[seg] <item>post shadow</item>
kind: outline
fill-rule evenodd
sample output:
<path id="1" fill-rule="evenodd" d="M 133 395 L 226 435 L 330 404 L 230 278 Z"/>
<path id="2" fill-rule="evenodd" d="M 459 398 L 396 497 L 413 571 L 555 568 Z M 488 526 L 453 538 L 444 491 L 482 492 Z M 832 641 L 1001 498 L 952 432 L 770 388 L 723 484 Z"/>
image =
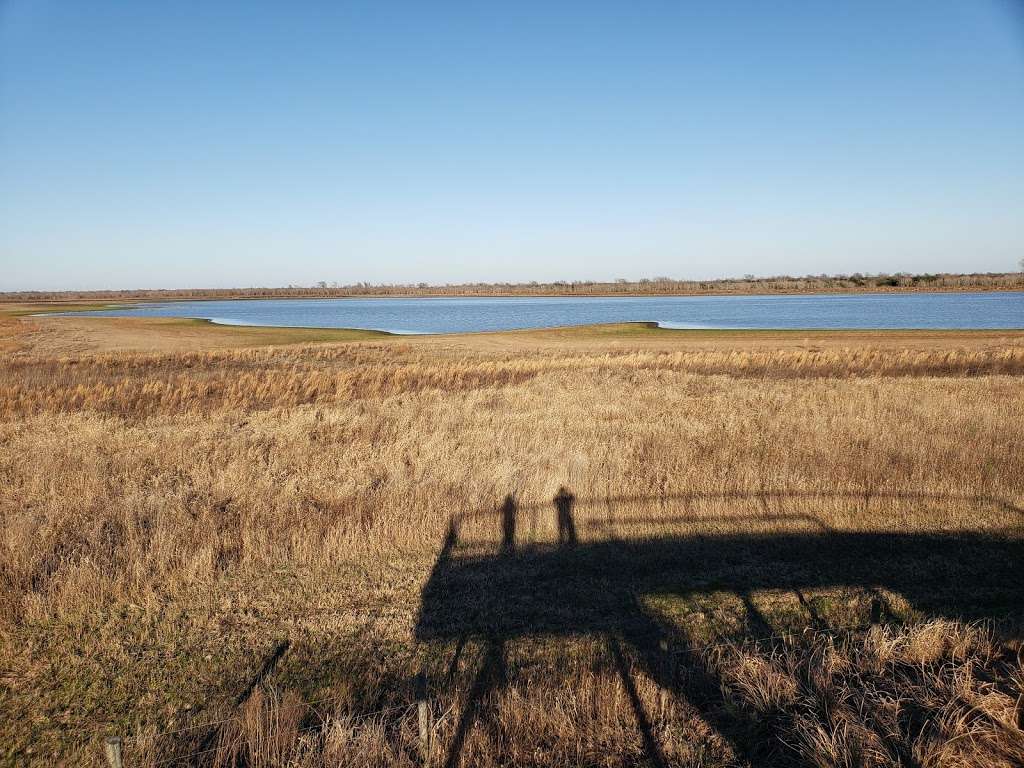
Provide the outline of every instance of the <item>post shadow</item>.
<path id="1" fill-rule="evenodd" d="M 619 641 L 610 634 L 607 638 L 608 648 L 634 713 L 634 717 L 641 735 L 648 758 L 655 768 L 665 768 L 666 764 L 659 744 L 653 732 L 652 724 L 637 690 Z"/>
<path id="2" fill-rule="evenodd" d="M 504 688 L 508 681 L 508 674 L 505 658 L 505 639 L 499 636 L 492 636 L 485 641 L 483 656 L 479 669 L 467 697 L 467 702 L 462 711 L 444 764 L 446 768 L 454 768 L 458 766 L 465 740 L 474 722 L 480 720 L 484 714 L 482 709 L 487 697 L 493 692 Z"/>
<path id="3" fill-rule="evenodd" d="M 233 704 L 234 708 L 237 709 L 245 704 L 253 694 L 257 687 L 266 681 L 274 671 L 280 661 L 291 647 L 291 640 L 287 637 L 277 642 L 264 658 L 259 668 L 235 698 Z M 213 727 L 208 730 L 199 743 L 197 752 L 204 752 L 210 749 L 221 732 L 219 728 Z"/>

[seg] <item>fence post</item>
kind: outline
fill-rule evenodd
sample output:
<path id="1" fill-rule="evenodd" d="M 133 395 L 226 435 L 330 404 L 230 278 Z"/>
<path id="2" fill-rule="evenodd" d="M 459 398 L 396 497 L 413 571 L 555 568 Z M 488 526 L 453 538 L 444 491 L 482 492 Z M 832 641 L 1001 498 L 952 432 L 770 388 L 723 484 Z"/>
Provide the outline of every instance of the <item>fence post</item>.
<path id="1" fill-rule="evenodd" d="M 674 677 L 673 660 L 670 651 L 668 641 L 664 638 L 659 641 L 660 661 L 662 668 L 662 682 L 660 688 L 660 704 L 662 717 L 666 717 L 669 706 L 669 687 L 674 684 Z"/>
<path id="2" fill-rule="evenodd" d="M 881 623 L 882 617 L 882 602 L 878 595 L 872 597 L 870 608 L 870 621 L 872 626 L 875 626 Z"/>
<path id="3" fill-rule="evenodd" d="M 416 675 L 416 689 L 415 693 L 417 701 L 418 730 L 420 751 L 424 765 L 430 767 L 431 760 L 432 713 L 427 699 L 426 676 L 422 672 Z"/>
<path id="4" fill-rule="evenodd" d="M 108 737 L 105 741 L 105 754 L 109 768 L 123 768 L 121 748 L 121 741 L 120 737 Z"/>

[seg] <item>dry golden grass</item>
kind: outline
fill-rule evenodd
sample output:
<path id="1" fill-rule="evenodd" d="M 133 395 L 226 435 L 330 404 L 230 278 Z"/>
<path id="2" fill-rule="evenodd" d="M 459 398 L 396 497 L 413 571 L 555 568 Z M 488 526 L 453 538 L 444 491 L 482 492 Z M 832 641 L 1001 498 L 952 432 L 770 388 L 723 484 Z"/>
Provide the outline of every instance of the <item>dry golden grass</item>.
<path id="1" fill-rule="evenodd" d="M 1024 373 L 1024 347 L 976 351 L 971 350 L 899 352 L 879 349 L 738 351 L 615 351 L 602 354 L 556 353 L 495 357 L 444 355 L 429 347 L 391 342 L 386 345 L 306 346 L 155 355 L 111 354 L 75 357 L 11 359 L 6 377 L 0 381 L 0 415 L 21 416 L 36 413 L 90 411 L 142 417 L 159 413 L 198 413 L 222 410 L 248 410 L 314 404 L 330 404 L 436 390 L 447 392 L 521 384 L 541 376 L 682 373 L 757 378 L 838 378 L 868 376 L 974 376 Z"/>
<path id="2" fill-rule="evenodd" d="M 4 356 L 0 376 L 0 739 L 8 763 L 96 763 L 103 735 L 121 733 L 132 767 L 208 750 L 199 760 L 222 765 L 418 765 L 413 674 L 425 673 L 437 722 L 433 746 L 437 764 L 490 765 L 1019 765 L 1022 757 L 1020 634 L 1024 511 L 1024 354 L 1018 344 L 977 344 L 966 334 L 941 348 L 836 342 L 818 334 L 817 350 L 727 343 L 721 349 L 642 345 L 478 343 L 464 340 L 396 341 L 159 353 L 51 353 L 26 341 Z M 561 485 L 571 490 L 575 543 L 569 547 L 552 500 Z"/>

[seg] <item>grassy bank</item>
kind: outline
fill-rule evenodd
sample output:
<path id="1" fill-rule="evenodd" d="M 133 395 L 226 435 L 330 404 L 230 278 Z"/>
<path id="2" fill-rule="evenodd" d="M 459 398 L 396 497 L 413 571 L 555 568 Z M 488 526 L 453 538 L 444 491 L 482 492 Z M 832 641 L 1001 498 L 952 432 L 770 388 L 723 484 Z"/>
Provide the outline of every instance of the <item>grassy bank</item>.
<path id="1" fill-rule="evenodd" d="M 248 341 L 193 347 L 188 340 L 222 328 L 58 321 L 12 325 L 17 346 L 0 367 L 0 701 L 3 759 L 12 764 L 97 763 L 102 736 L 123 733 L 131 766 L 168 761 L 253 765 L 419 765 L 414 676 L 423 673 L 435 718 L 432 749 L 439 765 L 1016 765 L 1023 757 L 1020 644 L 1024 548 L 1024 348 L 1019 334 L 689 334 L 634 326 L 505 335 L 250 346 Z"/>
<path id="2" fill-rule="evenodd" d="M 45 350 L 49 355 L 76 354 L 87 351 L 150 352 L 162 350 L 172 352 L 214 349 L 234 349 L 260 346 L 353 341 L 388 338 L 391 334 L 365 330 L 219 325 L 203 319 L 177 318 L 112 318 L 96 316 L 52 317 L 45 313 L 97 310 L 119 305 L 94 305 L 37 302 L 20 304 L 0 304 L 0 350 Z"/>

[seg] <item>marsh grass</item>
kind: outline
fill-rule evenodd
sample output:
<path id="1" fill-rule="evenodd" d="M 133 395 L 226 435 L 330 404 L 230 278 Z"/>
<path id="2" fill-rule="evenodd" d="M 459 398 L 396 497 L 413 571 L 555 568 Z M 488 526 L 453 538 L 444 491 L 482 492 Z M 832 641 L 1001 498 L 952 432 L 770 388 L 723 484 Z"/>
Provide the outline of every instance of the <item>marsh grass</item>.
<path id="1" fill-rule="evenodd" d="M 760 378 L 831 378 L 877 376 L 957 376 L 1018 375 L 1024 372 L 1024 348 L 972 351 L 807 350 L 658 352 L 630 351 L 601 354 L 542 354 L 466 359 L 395 344 L 373 346 L 369 344 L 219 351 L 172 355 L 116 355 L 47 359 L 11 359 L 0 382 L 0 415 L 11 417 L 44 412 L 94 411 L 125 416 L 220 410 L 249 410 L 312 404 L 330 404 L 433 390 L 447 392 L 516 385 L 543 375 L 681 373 Z"/>
<path id="2" fill-rule="evenodd" d="M 219 765 L 418 765 L 412 677 L 423 670 L 430 682 L 438 759 L 469 765 L 623 765 L 655 760 L 674 765 L 1016 765 L 1021 761 L 1020 559 L 1024 498 L 1024 355 L 1019 348 L 910 351 L 873 349 L 779 350 L 470 351 L 388 342 L 173 354 L 8 354 L 0 371 L 0 702 L 5 760 L 13 763 L 96 762 L 102 735 L 124 733 L 134 766 L 210 749 L 203 759 Z M 678 665 L 666 674 L 648 635 L 654 626 L 671 638 Z M 554 500 L 562 485 L 574 495 L 572 553 Z M 437 597 L 443 584 L 471 590 L 472 604 Z M 516 509 L 512 549 L 500 512 L 510 496 Z M 653 561 L 669 566 L 656 577 L 635 568 Z M 602 573 L 607 590 L 571 573 Z"/>

